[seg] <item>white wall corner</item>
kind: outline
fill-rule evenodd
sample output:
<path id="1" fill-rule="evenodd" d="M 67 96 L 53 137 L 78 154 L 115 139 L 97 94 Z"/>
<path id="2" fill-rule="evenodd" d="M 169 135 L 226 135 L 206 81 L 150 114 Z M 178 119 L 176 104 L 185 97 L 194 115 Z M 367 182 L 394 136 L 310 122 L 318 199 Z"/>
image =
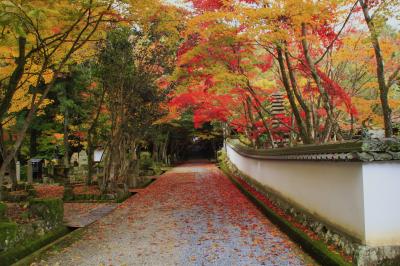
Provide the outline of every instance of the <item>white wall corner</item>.
<path id="1" fill-rule="evenodd" d="M 364 209 L 366 244 L 370 246 L 400 245 L 400 161 L 387 161 L 385 162 L 377 162 L 363 163 L 363 187 Z"/>

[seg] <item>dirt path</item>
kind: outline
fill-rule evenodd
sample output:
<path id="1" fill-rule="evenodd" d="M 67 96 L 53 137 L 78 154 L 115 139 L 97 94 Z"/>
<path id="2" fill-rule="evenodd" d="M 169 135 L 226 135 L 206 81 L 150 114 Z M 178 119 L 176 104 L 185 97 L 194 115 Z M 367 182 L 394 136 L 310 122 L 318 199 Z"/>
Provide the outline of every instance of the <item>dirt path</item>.
<path id="1" fill-rule="evenodd" d="M 267 219 L 261 213 L 215 166 L 205 163 L 188 163 L 172 170 L 161 177 L 146 189 L 135 195 L 126 201 L 110 214 L 89 226 L 81 239 L 67 248 L 51 254 L 46 254 L 46 261 L 41 261 L 38 265 L 311 265 L 315 263 L 305 254 Z"/>

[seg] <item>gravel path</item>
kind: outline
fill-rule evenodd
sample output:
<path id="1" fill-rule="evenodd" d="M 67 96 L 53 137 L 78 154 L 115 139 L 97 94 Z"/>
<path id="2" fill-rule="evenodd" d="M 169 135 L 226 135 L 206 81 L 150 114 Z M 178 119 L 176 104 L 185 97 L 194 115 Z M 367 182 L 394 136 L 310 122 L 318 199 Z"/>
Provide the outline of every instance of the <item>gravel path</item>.
<path id="1" fill-rule="evenodd" d="M 35 265 L 230 265 L 315 265 L 315 263 L 269 221 L 261 213 L 214 165 L 203 163 L 192 163 L 180 166 L 165 174 L 147 188 L 127 200 L 111 213 L 88 227 L 81 239 L 64 249 L 46 255 L 46 260 Z"/>

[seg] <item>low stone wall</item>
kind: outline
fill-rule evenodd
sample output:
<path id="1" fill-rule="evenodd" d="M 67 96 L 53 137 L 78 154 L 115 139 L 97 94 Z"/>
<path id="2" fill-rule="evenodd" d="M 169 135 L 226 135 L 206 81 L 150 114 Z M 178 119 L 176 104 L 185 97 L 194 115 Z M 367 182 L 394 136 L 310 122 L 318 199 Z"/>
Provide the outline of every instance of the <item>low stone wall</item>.
<path id="1" fill-rule="evenodd" d="M 366 145 L 356 143 L 342 154 L 353 154 L 353 157 L 339 156 L 334 153 L 334 148 L 326 152 L 319 147 L 303 147 L 291 154 L 290 148 L 286 148 L 283 153 L 278 151 L 254 150 L 234 141 L 229 141 L 226 147 L 226 151 L 233 168 L 251 184 L 265 194 L 284 210 L 321 236 L 330 244 L 334 244 L 354 256 L 359 265 L 373 265 L 377 262 L 386 259 L 394 259 L 400 255 L 400 214 L 397 210 L 400 203 L 400 195 L 397 191 L 400 186 L 400 162 L 396 160 L 384 161 L 371 160 L 368 156 L 362 156 L 356 157 L 356 154 L 369 154 Z M 375 149 L 374 153 L 382 155 L 393 151 Z M 354 147 L 364 147 L 359 151 Z"/>

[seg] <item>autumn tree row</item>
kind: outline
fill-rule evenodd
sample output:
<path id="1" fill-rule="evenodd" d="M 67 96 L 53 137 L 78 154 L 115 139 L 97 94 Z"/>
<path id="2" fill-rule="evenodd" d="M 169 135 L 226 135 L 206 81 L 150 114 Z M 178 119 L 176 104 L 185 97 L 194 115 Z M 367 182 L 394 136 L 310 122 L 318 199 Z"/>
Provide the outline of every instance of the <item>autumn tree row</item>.
<path id="1" fill-rule="evenodd" d="M 95 0 L 69 1 L 17 1 L 12 0 L 0 2 L 0 100 L 0 162 L 0 184 L 2 184 L 5 173 L 11 169 L 24 144 L 30 140 L 26 137 L 34 128 L 33 121 L 38 122 L 41 116 L 49 120 L 60 121 L 64 126 L 58 133 L 53 127 L 51 135 L 56 139 L 63 138 L 64 164 L 68 167 L 70 153 L 71 135 L 81 137 L 83 143 L 87 142 L 90 166 L 88 181 L 91 177 L 93 148 L 100 144 L 108 150 L 106 160 L 106 174 L 102 183 L 104 190 L 111 183 L 122 182 L 138 143 L 152 124 L 163 112 L 159 102 L 165 97 L 168 87 L 160 86 L 162 80 L 172 69 L 176 47 L 179 41 L 179 31 L 181 11 L 158 1 L 99 1 Z M 37 144 L 31 134 L 31 144 Z"/>
<path id="2" fill-rule="evenodd" d="M 256 146 L 275 146 L 290 135 L 290 143 L 320 143 L 351 138 L 357 130 L 368 127 L 383 125 L 386 137 L 392 137 L 392 107 L 398 113 L 398 89 L 400 60 L 398 50 L 399 30 L 390 26 L 386 20 L 400 8 L 396 1 L 300 1 L 296 0 L 270 1 L 257 0 L 225 1 L 197 0 L 192 2 L 194 10 L 185 33 L 186 39 L 178 54 L 178 67 L 174 76 L 180 88 L 171 104 L 171 110 L 193 110 L 195 122 L 199 125 L 208 121 L 219 121 L 229 128 L 243 135 Z M 286 114 L 272 115 L 273 92 L 283 92 L 286 99 Z"/>

